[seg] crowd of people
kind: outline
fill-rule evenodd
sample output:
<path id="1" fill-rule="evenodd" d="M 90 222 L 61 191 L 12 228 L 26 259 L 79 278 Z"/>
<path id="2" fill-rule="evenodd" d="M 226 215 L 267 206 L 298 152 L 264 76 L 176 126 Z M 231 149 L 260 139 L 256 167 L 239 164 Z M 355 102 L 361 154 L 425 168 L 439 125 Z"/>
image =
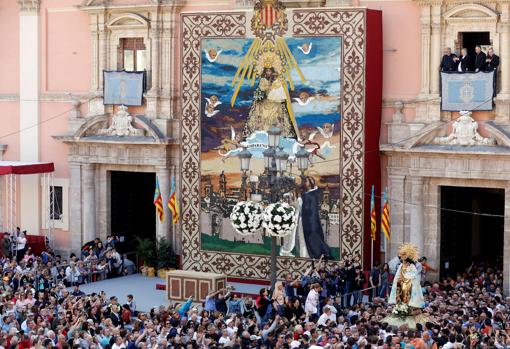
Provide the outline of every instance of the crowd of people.
<path id="1" fill-rule="evenodd" d="M 428 349 L 445 348 L 502 349 L 510 346 L 510 298 L 502 295 L 502 272 L 482 263 L 472 265 L 464 272 L 437 282 L 427 282 L 426 271 L 433 271 L 423 257 L 420 262 L 426 306 L 423 311 L 430 315 L 430 322 L 411 328 L 404 326 L 396 329 L 383 321 L 393 308 L 385 300 L 392 282 L 392 264 L 377 264 L 365 274 L 357 261 L 347 258 L 333 265 L 320 260 L 301 275 L 286 274 L 285 280 L 276 283 L 273 291 L 263 287 L 257 297 L 239 295 L 231 286 L 209 294 L 203 304 L 193 304 L 191 299 L 183 303 L 173 303 L 144 311 L 138 310 L 133 296 L 120 300 L 114 295 L 107 295 L 103 292 L 87 294 L 81 291 L 78 282 L 71 288 L 49 276 L 58 258 L 49 252 L 41 256 L 24 258 L 18 263 L 14 258 L 2 257 L 3 278 L 0 284 L 0 349 L 123 349 L 149 348 L 154 349 L 174 348 L 185 349 L 253 348 L 262 349 L 317 349 L 322 348 L 355 349 L 371 348 L 392 349 Z"/>
<path id="2" fill-rule="evenodd" d="M 126 255 L 118 252 L 115 246 L 117 239 L 110 235 L 104 243 L 98 239 L 84 245 L 79 256 L 73 253 L 68 260 L 56 254 L 48 247 L 37 256 L 27 243 L 26 232 L 19 229 L 13 234 L 5 233 L 0 244 L 2 246 L 0 262 L 3 278 L 8 279 L 14 284 L 16 288 L 25 283 L 35 283 L 41 287 L 48 288 L 61 283 L 67 287 L 124 275 L 132 274 L 136 268 L 134 263 L 128 259 Z"/>

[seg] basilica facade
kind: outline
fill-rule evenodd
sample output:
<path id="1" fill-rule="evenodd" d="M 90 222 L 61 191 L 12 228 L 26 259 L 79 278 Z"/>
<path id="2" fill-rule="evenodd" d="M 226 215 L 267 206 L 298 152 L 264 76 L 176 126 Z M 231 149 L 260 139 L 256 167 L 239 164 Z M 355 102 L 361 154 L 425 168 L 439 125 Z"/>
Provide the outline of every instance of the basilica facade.
<path id="1" fill-rule="evenodd" d="M 163 198 L 168 198 L 172 177 L 178 184 L 178 194 L 182 200 L 204 190 L 199 183 L 187 183 L 194 175 L 185 162 L 197 141 L 187 131 L 193 118 L 188 115 L 184 97 L 197 80 L 187 80 L 183 72 L 199 68 L 205 56 L 211 63 L 219 53 L 211 50 L 199 56 L 189 55 L 187 38 L 204 35 L 209 24 L 215 38 L 240 35 L 236 30 L 247 28 L 253 15 L 253 2 L 244 0 L 169 1 L 163 0 L 12 0 L 0 5 L 3 55 L 0 59 L 0 160 L 54 162 L 56 168 L 52 185 L 58 204 L 58 214 L 51 214 L 52 240 L 55 249 L 63 253 L 79 250 L 82 244 L 95 238 L 116 234 L 125 235 L 127 239 L 143 236 L 169 239 L 178 255 L 186 248 L 190 218 L 185 211 L 178 225 L 167 219 L 160 221 L 140 202 L 149 197 L 150 208 L 156 177 Z M 383 67 L 380 145 L 380 189 L 387 187 L 391 210 L 391 240 L 377 237 L 374 255 L 381 260 L 390 260 L 402 242 L 413 242 L 437 271 L 434 276 L 451 274 L 467 266 L 472 259 L 491 255 L 502 259 L 505 277 L 510 275 L 510 70 L 510 0 L 465 1 L 457 0 L 285 0 L 290 26 L 297 26 L 302 14 L 339 9 L 346 12 L 372 9 L 382 12 L 382 55 Z M 493 110 L 464 113 L 441 111 L 439 68 L 443 49 L 450 46 L 454 51 L 473 46 L 493 47 L 501 59 Z M 17 187 L 15 223 L 32 234 L 48 234 L 46 188 L 37 176 L 21 176 Z M 104 71 L 146 71 L 145 87 L 142 106 L 104 105 Z M 364 255 L 370 254 L 370 235 L 361 228 L 359 233 L 343 236 L 359 241 L 360 249 L 339 242 L 339 257 L 351 251 Z M 347 227 L 346 215 L 342 224 L 343 201 L 336 200 L 327 203 L 327 225 Z M 0 186 L 0 226 L 7 231 L 8 214 L 7 186 Z M 210 216 L 207 221 L 211 228 L 210 236 L 220 235 L 214 222 L 226 220 Z M 223 21 L 210 20 L 208 12 L 225 16 Z M 213 191 L 222 192 L 217 180 L 211 176 Z M 329 25 L 327 20 L 317 26 L 317 34 L 322 30 Z M 369 194 L 361 188 L 360 206 Z M 350 226 L 353 231 L 364 224 L 362 219 Z M 346 63 L 344 70 L 359 64 L 354 60 Z M 345 25 L 344 34 L 358 27 Z M 342 81 L 342 90 L 355 87 Z M 209 205 L 197 199 L 196 207 Z M 364 47 L 359 57 L 363 59 L 368 50 Z M 171 216 L 165 203 L 165 216 Z M 327 189 L 335 192 L 334 182 Z"/>

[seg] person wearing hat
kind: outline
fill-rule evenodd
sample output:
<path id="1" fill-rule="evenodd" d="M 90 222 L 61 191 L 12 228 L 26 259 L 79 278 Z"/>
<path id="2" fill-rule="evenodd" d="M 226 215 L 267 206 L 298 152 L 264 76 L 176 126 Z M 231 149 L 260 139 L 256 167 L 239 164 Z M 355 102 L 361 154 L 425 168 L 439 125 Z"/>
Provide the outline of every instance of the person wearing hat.
<path id="1" fill-rule="evenodd" d="M 9 258 L 11 257 L 11 241 L 10 234 L 7 232 L 5 232 L 2 239 L 1 244 L 1 248 L 2 256 Z"/>

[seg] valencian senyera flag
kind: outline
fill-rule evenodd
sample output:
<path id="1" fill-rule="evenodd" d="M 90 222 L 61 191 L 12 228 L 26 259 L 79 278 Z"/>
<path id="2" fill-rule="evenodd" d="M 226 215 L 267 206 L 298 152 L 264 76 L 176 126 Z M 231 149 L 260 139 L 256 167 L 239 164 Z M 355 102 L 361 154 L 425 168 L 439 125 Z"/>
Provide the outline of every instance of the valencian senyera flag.
<path id="1" fill-rule="evenodd" d="M 175 181 L 175 177 L 172 177 L 171 188 L 171 190 L 168 202 L 168 206 L 172 214 L 172 223 L 176 225 L 179 221 L 179 214 L 180 214 L 178 201 L 177 198 L 176 188 Z"/>
<path id="2" fill-rule="evenodd" d="M 371 198 L 371 236 L 372 240 L 376 240 L 376 232 L 377 228 L 376 219 L 375 200 L 375 190 L 374 185 L 372 185 Z"/>
<path id="3" fill-rule="evenodd" d="M 390 220 L 390 207 L 386 188 L 386 190 L 383 194 L 383 205 L 381 217 L 381 229 L 384 235 L 389 242 L 391 237 L 390 233 L 391 229 Z"/>
<path id="4" fill-rule="evenodd" d="M 156 184 L 154 196 L 154 204 L 156 208 L 160 222 L 163 222 L 164 218 L 164 213 L 162 197 L 159 184 L 159 180 L 157 176 L 156 177 Z"/>

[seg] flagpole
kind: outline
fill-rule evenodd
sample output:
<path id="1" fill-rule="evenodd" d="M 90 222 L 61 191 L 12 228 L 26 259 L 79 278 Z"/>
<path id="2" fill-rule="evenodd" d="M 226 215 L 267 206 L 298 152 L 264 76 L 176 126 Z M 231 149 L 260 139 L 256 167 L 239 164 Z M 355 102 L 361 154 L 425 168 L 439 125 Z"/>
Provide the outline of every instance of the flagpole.
<path id="1" fill-rule="evenodd" d="M 371 239 L 371 268 L 373 268 L 374 264 L 374 239 Z"/>

